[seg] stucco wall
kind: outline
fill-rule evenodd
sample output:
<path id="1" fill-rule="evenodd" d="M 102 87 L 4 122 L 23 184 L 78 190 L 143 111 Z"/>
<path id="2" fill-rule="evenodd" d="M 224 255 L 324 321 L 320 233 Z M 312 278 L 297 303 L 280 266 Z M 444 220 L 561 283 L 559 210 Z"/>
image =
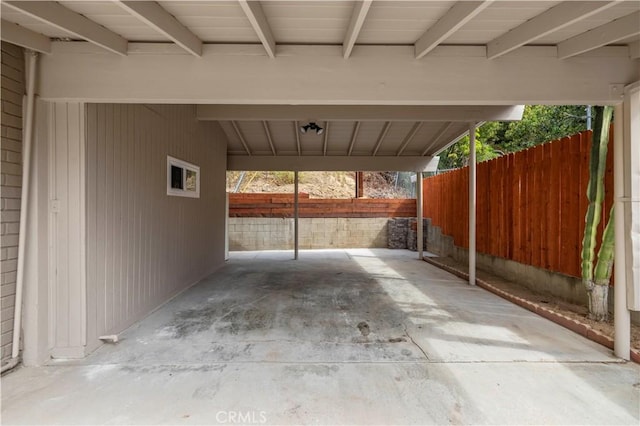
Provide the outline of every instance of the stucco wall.
<path id="1" fill-rule="evenodd" d="M 388 218 L 300 218 L 299 223 L 299 249 L 344 248 L 364 248 L 387 247 L 387 226 Z M 253 250 L 284 250 L 293 248 L 294 223 L 292 218 L 235 218 L 231 217 L 229 221 L 229 238 L 230 250 L 234 251 Z"/>
<path id="2" fill-rule="evenodd" d="M 11 345 L 13 328 L 13 320 L 15 300 L 19 224 L 22 169 L 22 106 L 25 89 L 24 74 L 24 56 L 23 49 L 11 44 L 2 42 L 1 49 L 1 72 L 2 76 L 1 91 L 2 104 L 1 121 L 1 197 L 0 201 L 1 205 L 1 302 L 0 347 L 2 364 L 10 357 L 12 349 Z"/>

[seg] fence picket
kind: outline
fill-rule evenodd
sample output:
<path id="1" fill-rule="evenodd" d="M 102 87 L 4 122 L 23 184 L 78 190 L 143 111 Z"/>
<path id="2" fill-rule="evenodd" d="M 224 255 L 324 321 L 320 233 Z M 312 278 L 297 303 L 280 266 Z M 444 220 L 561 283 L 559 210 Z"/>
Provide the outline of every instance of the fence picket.
<path id="1" fill-rule="evenodd" d="M 591 132 L 584 132 L 546 144 L 478 164 L 478 189 L 477 218 L 478 252 L 485 253 L 577 277 L 581 275 L 580 256 L 587 204 L 586 191 Z M 468 248 L 468 167 L 425 179 L 425 217 L 432 218 L 432 226 L 441 226 L 443 234 L 453 236 L 455 246 Z M 610 143 L 605 180 L 605 198 L 601 228 L 605 227 L 612 201 L 613 176 L 612 151 Z"/>

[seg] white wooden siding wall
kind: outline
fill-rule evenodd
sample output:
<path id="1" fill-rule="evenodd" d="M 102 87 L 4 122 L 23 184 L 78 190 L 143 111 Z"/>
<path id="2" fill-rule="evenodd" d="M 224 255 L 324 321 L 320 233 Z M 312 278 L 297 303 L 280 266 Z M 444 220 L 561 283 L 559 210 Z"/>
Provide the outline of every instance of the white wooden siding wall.
<path id="1" fill-rule="evenodd" d="M 49 278 L 52 298 L 50 332 L 53 339 L 52 357 L 83 357 L 86 340 L 85 325 L 85 276 L 84 272 L 85 246 L 84 222 L 85 218 L 85 190 L 84 186 L 85 156 L 84 104 L 56 102 L 48 104 L 49 128 L 49 196 L 51 201 L 50 210 L 50 238 L 52 249 L 50 256 Z"/>
<path id="2" fill-rule="evenodd" d="M 95 345 L 97 336 L 107 333 L 119 332 L 177 293 L 209 274 L 224 262 L 226 139 L 217 123 L 197 122 L 194 106 L 88 104 L 86 124 L 87 138 L 87 270 L 88 330 L 89 346 Z M 166 196 L 166 159 L 168 155 L 199 165 L 201 174 L 200 199 Z"/>

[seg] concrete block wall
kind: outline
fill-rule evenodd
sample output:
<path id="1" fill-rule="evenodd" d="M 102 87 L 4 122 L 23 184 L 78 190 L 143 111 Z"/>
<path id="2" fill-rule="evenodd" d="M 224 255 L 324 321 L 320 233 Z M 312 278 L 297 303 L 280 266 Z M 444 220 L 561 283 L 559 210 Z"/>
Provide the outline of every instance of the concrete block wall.
<path id="1" fill-rule="evenodd" d="M 587 299 L 586 292 L 580 279 L 563 274 L 520 263 L 511 260 L 481 253 L 477 253 L 477 264 L 478 268 L 487 270 L 506 279 L 513 280 L 534 291 L 545 293 L 569 302 L 583 305 Z M 451 257 L 459 262 L 468 263 L 468 250 L 455 245 L 452 237 L 442 234 L 440 227 L 432 226 L 430 220 L 427 221 L 427 250 L 438 255 Z"/>
<path id="2" fill-rule="evenodd" d="M 479 269 L 483 269 L 509 280 L 515 281 L 533 291 L 549 295 L 576 304 L 586 306 L 588 300 L 586 290 L 580 279 L 575 277 L 502 258 L 482 253 L 477 253 L 477 265 Z M 442 234 L 440 227 L 431 225 L 431 220 L 427 218 L 426 231 L 427 240 L 426 247 L 428 251 L 445 257 L 450 257 L 462 263 L 468 263 L 468 250 L 454 245 L 453 237 Z M 609 311 L 613 314 L 613 295 L 614 287 L 610 287 L 609 302 Z M 632 322 L 640 325 L 640 313 L 632 312 Z"/>
<path id="3" fill-rule="evenodd" d="M 24 61 L 24 52 L 22 48 L 2 41 L 1 48 L 1 167 L 0 173 L 1 195 L 0 199 L 1 217 L 1 277 L 0 300 L 1 307 L 0 338 L 0 348 L 2 364 L 11 356 L 12 349 L 11 344 L 13 329 L 13 319 L 15 300 L 21 189 L 22 171 L 22 120 L 23 96 L 25 92 Z"/>
<path id="4" fill-rule="evenodd" d="M 348 248 L 380 248 L 387 247 L 387 218 L 300 218 L 299 223 L 299 249 Z M 265 218 L 231 217 L 229 221 L 229 243 L 231 251 L 268 250 L 284 250 L 293 248 L 294 228 L 294 222 L 292 218 Z"/>

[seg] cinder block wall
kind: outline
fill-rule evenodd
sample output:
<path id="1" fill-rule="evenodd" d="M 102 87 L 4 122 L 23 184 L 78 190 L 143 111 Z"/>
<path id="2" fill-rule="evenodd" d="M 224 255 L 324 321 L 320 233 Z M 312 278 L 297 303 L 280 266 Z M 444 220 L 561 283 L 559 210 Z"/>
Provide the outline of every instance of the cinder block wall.
<path id="1" fill-rule="evenodd" d="M 382 248 L 387 247 L 387 223 L 389 219 L 385 218 L 303 218 L 299 219 L 299 249 L 346 248 Z M 294 221 L 290 218 L 239 218 L 231 217 L 229 221 L 229 243 L 231 251 L 256 250 L 284 250 L 293 248 L 294 228 Z"/>
<path id="2" fill-rule="evenodd" d="M 547 294 L 572 303 L 586 306 L 588 300 L 585 288 L 580 279 L 575 277 L 502 258 L 486 254 L 477 253 L 477 267 L 488 271 L 509 280 L 514 280 L 525 287 L 538 293 Z M 462 263 L 468 263 L 468 249 L 455 246 L 453 237 L 442 234 L 441 227 L 431 225 L 431 219 L 426 219 L 427 250 L 442 256 L 448 256 Z M 609 300 L 609 312 L 613 314 L 614 287 L 610 287 Z M 634 324 L 640 324 L 640 313 L 632 312 L 631 319 Z"/>
<path id="3" fill-rule="evenodd" d="M 24 70 L 24 52 L 22 48 L 2 41 L 1 48 L 1 168 L 0 174 L 1 184 L 1 272 L 1 335 L 0 340 L 2 365 L 11 356 L 12 346 L 13 319 L 15 300 L 19 223 L 22 170 L 22 112 L 23 96 L 25 91 Z"/>

